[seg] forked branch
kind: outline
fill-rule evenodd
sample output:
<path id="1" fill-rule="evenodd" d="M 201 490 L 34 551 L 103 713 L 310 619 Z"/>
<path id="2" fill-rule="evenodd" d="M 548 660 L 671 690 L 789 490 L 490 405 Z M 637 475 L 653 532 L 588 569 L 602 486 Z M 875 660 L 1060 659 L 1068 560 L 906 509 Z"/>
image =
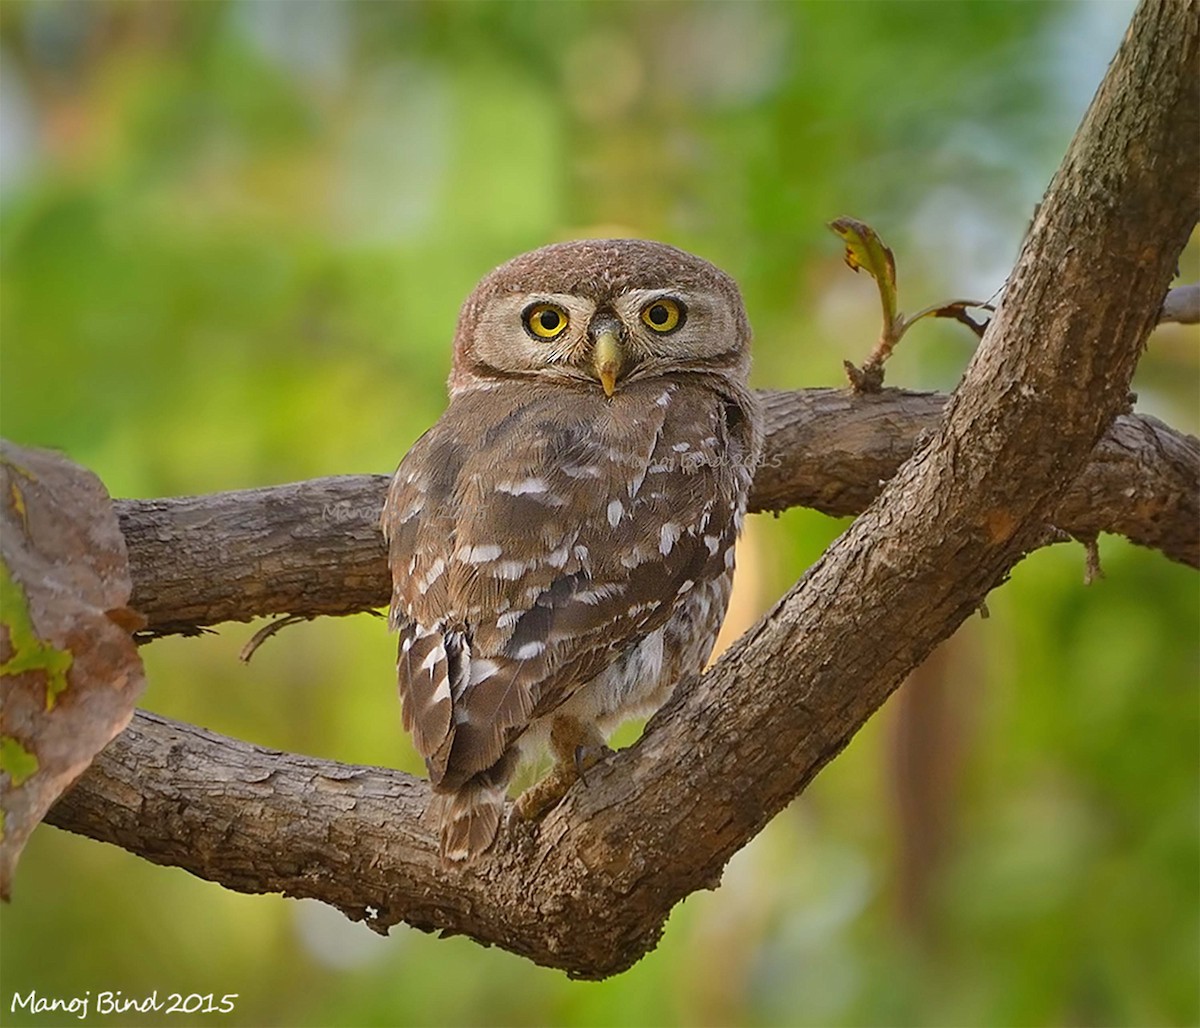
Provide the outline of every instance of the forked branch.
<path id="1" fill-rule="evenodd" d="M 485 859 L 469 869 L 441 869 L 432 835 L 418 820 L 426 786 L 398 772 L 356 768 L 268 751 L 141 714 L 50 813 L 52 822 L 245 891 L 277 891 L 324 900 L 381 930 L 398 921 L 470 935 L 583 977 L 603 977 L 628 967 L 655 944 L 670 908 L 687 893 L 716 883 L 726 862 L 833 757 L 908 673 L 973 611 L 1062 514 L 1062 483 L 1075 480 L 1127 404 L 1128 383 L 1198 209 L 1194 157 L 1200 146 L 1195 79 L 1200 23 L 1195 2 L 1144 0 L 1038 212 L 1003 302 L 943 416 L 867 510 L 767 617 L 697 682 L 684 683 L 637 743 L 596 768 L 536 830 L 515 825 Z M 380 585 L 369 558 L 356 568 L 359 602 L 368 605 Z M 1090 492 L 1073 501 L 1081 518 Z"/>

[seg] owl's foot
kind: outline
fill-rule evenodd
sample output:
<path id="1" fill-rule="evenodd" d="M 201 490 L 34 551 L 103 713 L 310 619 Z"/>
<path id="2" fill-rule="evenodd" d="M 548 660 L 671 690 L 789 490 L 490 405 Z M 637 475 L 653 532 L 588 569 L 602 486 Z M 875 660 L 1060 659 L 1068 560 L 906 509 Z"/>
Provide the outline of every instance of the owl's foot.
<path id="1" fill-rule="evenodd" d="M 594 727 L 570 718 L 555 718 L 551 727 L 551 747 L 555 757 L 555 765 L 547 775 L 522 793 L 515 803 L 514 814 L 526 820 L 539 820 L 559 803 L 569 788 L 578 780 L 586 782 L 585 773 L 612 753 Z"/>
<path id="2" fill-rule="evenodd" d="M 564 774 L 561 766 L 555 766 L 546 776 L 524 791 L 517 799 L 514 808 L 514 815 L 528 821 L 540 820 L 555 806 L 559 803 L 577 776 Z"/>

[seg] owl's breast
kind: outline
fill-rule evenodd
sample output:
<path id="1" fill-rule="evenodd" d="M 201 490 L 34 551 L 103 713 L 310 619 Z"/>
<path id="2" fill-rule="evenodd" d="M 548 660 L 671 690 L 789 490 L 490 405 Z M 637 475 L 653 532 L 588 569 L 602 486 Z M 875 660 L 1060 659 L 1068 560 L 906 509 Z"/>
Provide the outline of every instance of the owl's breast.
<path id="1" fill-rule="evenodd" d="M 582 703 L 605 725 L 654 708 L 677 677 L 697 671 L 708 656 L 728 598 L 734 543 L 740 524 L 749 477 L 730 429 L 728 397 L 693 381 L 665 378 L 631 383 L 610 398 L 516 383 L 456 397 L 447 412 L 406 458 L 396 476 L 385 511 L 394 581 L 393 623 L 414 626 L 402 673 L 422 682 L 419 692 L 446 703 L 429 738 L 441 738 L 438 774 L 450 783 L 490 766 L 510 740 L 567 702 Z"/>

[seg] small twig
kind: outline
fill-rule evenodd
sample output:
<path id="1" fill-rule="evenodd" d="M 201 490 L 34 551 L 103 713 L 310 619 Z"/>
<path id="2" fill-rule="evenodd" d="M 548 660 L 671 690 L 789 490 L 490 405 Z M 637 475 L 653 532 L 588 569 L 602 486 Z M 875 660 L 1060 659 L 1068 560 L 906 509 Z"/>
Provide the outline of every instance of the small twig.
<path id="1" fill-rule="evenodd" d="M 882 327 L 880 336 L 862 368 L 865 373 L 869 376 L 878 371 L 881 385 L 883 376 L 883 366 L 890 357 L 911 322 L 898 311 L 893 318 Z"/>
<path id="2" fill-rule="evenodd" d="M 1077 540 L 1083 545 L 1085 552 L 1085 564 L 1084 585 L 1089 586 L 1106 577 L 1101 566 L 1097 535 L 1092 535 L 1087 537 L 1082 537 Z"/>
<path id="3" fill-rule="evenodd" d="M 257 631 L 243 647 L 239 654 L 239 661 L 248 664 L 256 651 L 265 641 L 286 627 L 303 622 L 313 620 L 315 615 L 306 615 L 288 614 L 273 620 Z"/>
<path id="4" fill-rule="evenodd" d="M 269 638 L 281 630 L 294 624 L 313 620 L 323 615 L 318 612 L 304 614 L 289 614 L 278 618 L 262 628 L 245 644 L 239 654 L 239 660 L 244 663 L 248 663 L 259 647 Z M 350 613 L 361 613 L 381 619 L 385 616 L 381 611 L 370 609 Z"/>
<path id="5" fill-rule="evenodd" d="M 879 393 L 884 383 L 884 365 L 905 333 L 918 321 L 927 317 L 952 319 L 966 325 L 978 338 L 982 338 L 987 322 L 976 321 L 966 312 L 972 308 L 992 312 L 995 308 L 989 303 L 958 299 L 929 306 L 908 317 L 899 311 L 896 266 L 893 253 L 870 226 L 855 219 L 843 217 L 830 223 L 829 227 L 845 243 L 844 262 L 854 271 L 865 270 L 875 281 L 880 297 L 882 313 L 882 325 L 879 337 L 866 361 L 860 367 L 847 360 L 842 363 L 854 393 Z"/>

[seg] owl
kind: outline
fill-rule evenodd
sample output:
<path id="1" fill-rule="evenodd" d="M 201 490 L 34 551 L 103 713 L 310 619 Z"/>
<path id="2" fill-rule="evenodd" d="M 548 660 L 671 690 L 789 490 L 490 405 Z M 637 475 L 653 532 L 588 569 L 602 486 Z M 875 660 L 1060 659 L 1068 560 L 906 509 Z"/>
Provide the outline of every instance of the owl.
<path id="1" fill-rule="evenodd" d="M 501 823 L 507 787 L 520 763 L 551 751 L 552 770 L 517 799 L 514 814 L 539 819 L 607 752 L 606 739 L 621 721 L 656 711 L 678 680 L 703 669 L 729 602 L 734 554 L 761 439 L 758 413 L 748 383 L 750 327 L 733 279 L 699 257 L 658 242 L 626 239 L 571 241 L 520 255 L 486 275 L 466 301 L 457 323 L 448 408 L 403 458 L 391 483 L 381 518 L 393 581 L 389 625 L 399 632 L 398 675 L 403 724 L 428 767 L 443 861 L 473 861 L 492 844 Z"/>

